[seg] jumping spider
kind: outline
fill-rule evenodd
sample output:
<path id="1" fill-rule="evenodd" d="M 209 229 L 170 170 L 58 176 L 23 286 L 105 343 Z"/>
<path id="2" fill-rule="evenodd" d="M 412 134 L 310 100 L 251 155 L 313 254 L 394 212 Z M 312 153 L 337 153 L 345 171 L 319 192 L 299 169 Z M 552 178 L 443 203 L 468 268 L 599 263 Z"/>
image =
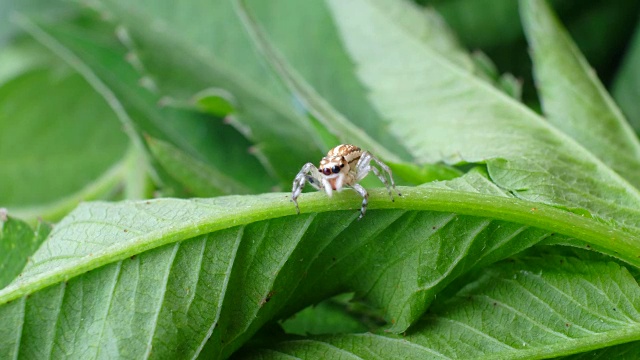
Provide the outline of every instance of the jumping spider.
<path id="1" fill-rule="evenodd" d="M 297 200 L 307 182 L 316 189 L 325 191 L 330 197 L 333 191 L 341 191 L 344 186 L 350 187 L 360 194 L 363 198 L 359 219 L 361 219 L 365 214 L 368 203 L 368 193 L 358 182 L 367 176 L 370 172 L 374 173 L 387 188 L 392 201 L 394 200 L 391 187 L 396 190 L 391 170 L 389 167 L 370 153 L 352 145 L 342 144 L 330 150 L 327 155 L 321 160 L 318 168 L 312 163 L 305 164 L 295 178 L 293 183 L 292 198 L 298 214 L 300 213 Z M 382 171 L 389 177 L 390 185 Z"/>

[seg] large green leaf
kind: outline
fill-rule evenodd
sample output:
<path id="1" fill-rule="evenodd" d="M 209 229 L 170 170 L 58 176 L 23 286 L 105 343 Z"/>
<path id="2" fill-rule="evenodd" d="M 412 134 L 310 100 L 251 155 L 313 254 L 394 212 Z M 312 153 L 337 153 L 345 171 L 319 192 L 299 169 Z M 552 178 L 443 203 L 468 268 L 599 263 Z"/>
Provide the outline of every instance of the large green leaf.
<path id="1" fill-rule="evenodd" d="M 91 357 L 105 350 L 104 356 L 144 356 L 152 347 L 154 356 L 196 355 L 202 351 L 213 356 L 228 356 L 270 319 L 280 317 L 342 291 L 355 291 L 382 310 L 394 331 L 403 331 L 423 314 L 438 292 L 464 273 L 514 254 L 549 237 L 578 238 L 636 265 L 640 250 L 635 237 L 600 222 L 548 206 L 517 199 L 496 188 L 478 171 L 453 181 L 415 188 L 401 188 L 404 196 L 391 203 L 385 190 L 371 191 L 371 209 L 362 221 L 357 221 L 360 198 L 354 193 L 335 195 L 332 200 L 319 193 L 302 195 L 300 202 L 304 215 L 289 217 L 296 212 L 285 193 L 192 200 L 164 199 L 136 202 L 84 204 L 59 223 L 19 278 L 0 292 L 0 316 L 5 325 L 0 351 L 6 357 L 18 351 L 46 351 L 55 343 L 55 350 Z"/>
<path id="2" fill-rule="evenodd" d="M 248 152 L 252 144 L 220 118 L 215 118 L 184 109 L 164 107 L 160 107 L 161 96 L 140 85 L 140 74 L 126 61 L 127 55 L 126 49 L 118 44 L 111 26 L 94 24 L 95 18 L 89 17 L 93 22 L 83 22 L 79 25 L 75 24 L 39 25 L 24 19 L 22 24 L 31 34 L 65 60 L 87 79 L 91 84 L 108 102 L 140 149 L 144 147 L 143 135 L 148 135 L 166 142 L 178 148 L 188 159 L 190 164 L 197 162 L 208 172 L 220 173 L 244 183 L 243 188 L 256 192 L 267 191 L 275 182 L 265 177 L 259 178 L 250 175 L 262 168 L 257 159 Z M 212 187 L 205 190 L 210 193 L 226 193 L 233 189 Z M 190 165 L 182 164 L 182 168 L 166 169 L 170 173 L 179 172 Z M 163 165 L 156 164 L 156 169 L 169 165 L 165 161 Z"/>
<path id="3" fill-rule="evenodd" d="M 255 350 L 242 355 L 265 359 L 308 358 L 366 358 L 373 357 L 413 359 L 545 358 L 578 353 L 640 339 L 640 287 L 626 269 L 617 264 L 604 261 L 586 261 L 575 257 L 549 256 L 518 258 L 491 266 L 480 274 L 474 274 L 450 297 L 438 298 L 431 312 L 403 336 L 367 333 L 315 337 L 267 345 L 264 350 Z M 620 351 L 613 350 L 602 354 L 625 354 L 624 346 Z"/>
<path id="4" fill-rule="evenodd" d="M 486 163 L 492 181 L 521 198 L 563 207 L 628 227 L 640 228 L 640 193 L 586 149 L 548 123 L 528 108 L 508 97 L 441 55 L 426 41 L 407 31 L 384 10 L 387 1 L 379 0 L 336 1 L 328 0 L 346 47 L 357 64 L 359 78 L 369 88 L 371 101 L 390 121 L 390 131 L 403 140 L 411 153 L 421 162 L 445 161 L 451 163 Z"/>
<path id="5" fill-rule="evenodd" d="M 257 56 L 248 37 L 234 11 L 230 1 L 218 1 L 214 3 L 132 2 L 110 0 L 101 2 L 127 31 L 131 38 L 127 43 L 131 51 L 141 63 L 146 77 L 151 78 L 161 93 L 176 101 L 189 102 L 203 92 L 222 91 L 229 93 L 236 105 L 228 118 L 253 144 L 252 151 L 269 173 L 278 179 L 280 185 L 289 184 L 296 171 L 307 161 L 314 160 L 326 150 L 306 118 L 295 106 L 295 99 L 290 96 Z M 157 26 L 151 27 L 147 26 L 150 17 Z"/>
<path id="6" fill-rule="evenodd" d="M 14 73 L 7 73 L 0 85 L 0 96 L 2 103 L 0 110 L 0 151 L 3 155 L 0 161 L 0 203 L 15 215 L 33 221 L 39 216 L 49 219 L 58 219 L 84 199 L 94 199 L 109 195 L 124 182 L 124 173 L 128 164 L 125 156 L 128 145 L 127 137 L 121 131 L 118 123 L 105 102 L 82 78 L 71 69 L 55 59 L 42 48 L 36 48 L 31 44 L 19 49 L 25 49 L 27 67 L 12 67 L 11 62 L 3 63 L 13 69 Z"/>
<path id="7" fill-rule="evenodd" d="M 580 52 L 543 1 L 531 0 L 520 1 L 523 21 L 532 51 L 532 55 L 540 97 L 547 120 L 556 127 L 564 132 L 590 151 L 637 188 L 640 188 L 640 142 L 622 114 L 602 85 Z"/>

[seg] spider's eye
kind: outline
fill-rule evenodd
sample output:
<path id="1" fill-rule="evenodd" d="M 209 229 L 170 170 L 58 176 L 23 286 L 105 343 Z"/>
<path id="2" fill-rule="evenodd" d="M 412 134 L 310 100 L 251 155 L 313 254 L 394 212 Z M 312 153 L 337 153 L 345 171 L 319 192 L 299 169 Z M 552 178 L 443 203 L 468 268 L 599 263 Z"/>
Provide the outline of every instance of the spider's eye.
<path id="1" fill-rule="evenodd" d="M 338 173 L 340 171 L 340 167 L 336 165 L 336 167 L 335 165 L 332 169 L 333 173 Z"/>
<path id="2" fill-rule="evenodd" d="M 331 173 L 331 169 L 327 168 L 324 168 L 322 171 L 324 175 L 330 175 Z"/>

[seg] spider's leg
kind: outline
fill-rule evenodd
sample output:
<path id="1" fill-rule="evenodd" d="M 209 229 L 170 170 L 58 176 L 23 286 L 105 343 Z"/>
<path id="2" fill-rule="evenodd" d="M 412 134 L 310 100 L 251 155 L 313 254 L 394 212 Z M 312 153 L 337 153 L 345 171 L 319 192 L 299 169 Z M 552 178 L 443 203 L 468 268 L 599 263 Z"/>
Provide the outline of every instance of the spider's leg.
<path id="1" fill-rule="evenodd" d="M 356 183 L 350 186 L 363 197 L 363 199 L 360 211 L 360 215 L 358 218 L 358 220 L 362 219 L 366 212 L 367 207 L 368 203 L 368 194 L 365 188 L 360 185 Z"/>
<path id="2" fill-rule="evenodd" d="M 306 163 L 302 168 L 293 181 L 292 194 L 291 200 L 294 202 L 298 215 L 300 213 L 298 204 L 297 199 L 301 193 L 304 187 L 306 182 L 308 182 L 317 189 L 319 189 L 320 180 L 317 176 L 318 170 L 314 164 L 310 163 Z"/>
<path id="3" fill-rule="evenodd" d="M 372 158 L 371 154 L 367 152 L 363 152 L 361 156 L 356 165 L 355 172 L 356 177 L 354 178 L 357 183 L 367 176 L 371 170 L 370 165 Z"/>
<path id="4" fill-rule="evenodd" d="M 310 175 L 306 175 L 306 182 L 310 185 L 317 190 L 321 190 L 320 185 L 321 187 L 321 184 L 318 179 Z"/>
<path id="5" fill-rule="evenodd" d="M 372 161 L 377 165 L 388 175 L 391 186 L 398 194 L 398 196 L 402 196 L 402 195 L 396 188 L 395 182 L 394 182 L 391 169 L 383 162 L 378 159 L 372 155 L 369 154 Z M 386 181 L 382 180 L 384 176 L 381 177 L 374 169 L 374 172 L 388 188 Z M 372 166 L 372 168 L 376 168 L 374 167 Z"/>
<path id="6" fill-rule="evenodd" d="M 394 200 L 391 188 L 385 176 L 383 176 L 379 169 L 377 167 L 370 165 L 370 169 L 380 180 L 385 186 L 391 199 L 391 201 L 395 201 Z"/>
<path id="7" fill-rule="evenodd" d="M 356 175 L 357 173 L 356 181 L 359 182 L 371 172 L 373 172 L 384 185 L 387 189 L 390 197 L 393 202 L 394 200 L 391 188 L 388 181 L 381 171 L 375 165 L 371 164 L 371 161 L 374 161 L 376 165 L 382 166 L 388 174 L 394 189 L 395 189 L 395 185 L 393 179 L 391 175 L 391 170 L 387 166 L 372 155 L 368 152 L 364 152 L 361 157 L 356 166 Z"/>

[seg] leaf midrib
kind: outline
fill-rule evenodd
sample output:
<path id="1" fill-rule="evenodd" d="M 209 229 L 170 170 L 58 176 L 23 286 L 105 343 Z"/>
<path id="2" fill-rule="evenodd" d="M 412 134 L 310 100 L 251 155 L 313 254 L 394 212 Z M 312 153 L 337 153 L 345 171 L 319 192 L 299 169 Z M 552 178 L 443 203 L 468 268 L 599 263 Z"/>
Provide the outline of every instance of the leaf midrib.
<path id="1" fill-rule="evenodd" d="M 404 195 L 393 202 L 389 201 L 386 189 L 370 190 L 370 209 L 395 209 L 448 212 L 507 221 L 531 226 L 574 237 L 609 250 L 620 259 L 636 266 L 640 267 L 640 247 L 637 235 L 614 228 L 595 219 L 590 219 L 547 205 L 514 198 L 425 187 L 416 188 L 406 187 L 398 187 Z M 271 193 L 255 196 L 229 196 L 235 199 L 251 197 L 262 199 L 250 207 L 241 207 L 201 219 L 196 222 L 152 232 L 139 237 L 134 242 L 118 243 L 92 255 L 82 257 L 76 262 L 49 272 L 36 275 L 19 283 L 13 283 L 0 291 L 0 305 L 61 281 L 65 281 L 88 271 L 167 244 L 204 234 L 228 228 L 285 216 L 295 215 L 295 208 L 288 199 L 289 193 Z M 361 199 L 356 193 L 340 193 L 329 199 L 322 193 L 310 193 L 300 196 L 301 213 L 307 213 L 359 209 Z"/>

